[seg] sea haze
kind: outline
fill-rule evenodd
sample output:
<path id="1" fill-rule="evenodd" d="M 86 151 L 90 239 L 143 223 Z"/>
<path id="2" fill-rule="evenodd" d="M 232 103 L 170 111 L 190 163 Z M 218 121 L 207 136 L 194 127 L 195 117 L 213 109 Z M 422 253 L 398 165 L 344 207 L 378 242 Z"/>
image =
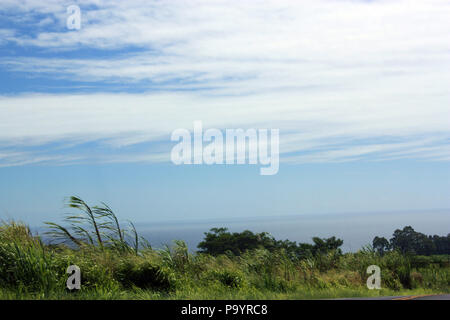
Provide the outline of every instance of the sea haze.
<path id="1" fill-rule="evenodd" d="M 203 238 L 205 232 L 214 227 L 226 227 L 232 232 L 239 232 L 245 230 L 250 230 L 254 232 L 269 232 L 277 239 L 301 242 L 311 242 L 311 238 L 315 236 L 322 237 L 328 237 L 335 236 L 344 240 L 343 251 L 356 251 L 365 245 L 370 244 L 375 236 L 383 236 L 390 239 L 394 230 L 410 225 L 417 231 L 427 234 L 447 235 L 450 231 L 450 210 L 432 210 L 428 211 L 421 211 L 370 213 L 353 213 L 302 215 L 277 217 L 251 218 L 246 217 L 229 219 L 193 220 L 161 223 L 137 223 L 136 227 L 139 233 L 148 240 L 156 248 L 160 248 L 165 244 L 169 244 L 174 240 L 178 239 L 186 241 L 191 251 L 197 250 L 197 245 Z"/>

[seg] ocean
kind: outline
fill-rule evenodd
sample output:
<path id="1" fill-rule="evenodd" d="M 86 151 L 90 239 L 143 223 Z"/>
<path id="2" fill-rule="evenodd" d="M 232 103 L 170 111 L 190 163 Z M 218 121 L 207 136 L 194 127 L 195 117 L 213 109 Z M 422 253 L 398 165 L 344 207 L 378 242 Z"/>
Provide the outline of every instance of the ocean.
<path id="1" fill-rule="evenodd" d="M 374 236 L 383 236 L 390 239 L 395 229 L 400 229 L 406 226 L 412 226 L 416 231 L 428 234 L 446 235 L 450 233 L 450 210 L 434 210 L 430 211 L 368 213 L 353 213 L 304 215 L 273 217 L 247 217 L 228 219 L 192 220 L 187 219 L 183 221 L 150 223 L 137 223 L 136 227 L 139 233 L 144 237 L 156 248 L 160 248 L 166 244 L 170 245 L 176 239 L 184 240 L 188 245 L 190 251 L 196 251 L 198 243 L 203 239 L 204 233 L 215 227 L 226 227 L 232 232 L 240 232 L 244 230 L 249 230 L 255 232 L 268 232 L 277 239 L 282 240 L 288 239 L 292 241 L 312 243 L 311 238 L 317 236 L 321 238 L 335 236 L 344 240 L 343 251 L 355 251 L 366 245 L 372 243 Z"/>

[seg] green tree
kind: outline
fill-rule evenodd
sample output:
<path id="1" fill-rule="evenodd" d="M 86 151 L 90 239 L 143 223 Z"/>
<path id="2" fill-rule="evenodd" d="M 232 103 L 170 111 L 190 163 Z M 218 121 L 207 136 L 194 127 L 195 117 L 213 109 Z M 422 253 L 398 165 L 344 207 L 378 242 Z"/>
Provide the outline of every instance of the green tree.
<path id="1" fill-rule="evenodd" d="M 376 236 L 373 240 L 372 245 L 375 251 L 376 250 L 380 255 L 384 255 L 384 253 L 390 249 L 390 245 L 389 241 L 385 238 Z"/>
<path id="2" fill-rule="evenodd" d="M 231 252 L 236 255 L 240 255 L 246 251 L 259 248 L 263 248 L 271 252 L 279 250 L 284 250 L 289 257 L 293 260 L 308 258 L 314 255 L 324 254 L 334 250 L 338 255 L 343 253 L 339 247 L 343 245 L 343 240 L 332 237 L 322 239 L 317 237 L 313 238 L 314 244 L 302 243 L 297 244 L 295 241 L 285 240 L 275 240 L 268 232 L 254 233 L 248 230 L 238 233 L 230 233 L 227 228 L 213 228 L 206 233 L 203 241 L 199 243 L 198 247 L 202 253 L 207 253 L 213 255 L 223 254 L 227 252 Z"/>
<path id="3" fill-rule="evenodd" d="M 333 236 L 334 237 L 326 238 L 312 237 L 314 244 L 312 248 L 313 255 L 326 253 L 330 251 L 337 251 L 340 255 L 342 252 L 340 248 L 343 244 L 343 240 L 337 238 Z"/>
<path id="4" fill-rule="evenodd" d="M 435 251 L 435 246 L 433 242 L 432 237 L 431 239 L 424 234 L 417 232 L 410 226 L 405 226 L 402 231 L 399 229 L 395 230 L 393 236 L 390 240 L 390 242 L 392 249 L 397 250 L 405 254 L 407 253 L 411 254 L 426 255 L 432 255 Z"/>
<path id="5" fill-rule="evenodd" d="M 205 237 L 203 241 L 198 244 L 198 248 L 202 250 L 200 252 L 216 255 L 225 253 L 229 251 L 236 255 L 239 255 L 245 251 L 260 248 L 264 248 L 272 250 L 276 247 L 276 240 L 266 232 L 256 234 L 248 230 L 246 230 L 240 233 L 230 233 L 227 228 L 212 228 L 209 232 L 205 233 Z"/>

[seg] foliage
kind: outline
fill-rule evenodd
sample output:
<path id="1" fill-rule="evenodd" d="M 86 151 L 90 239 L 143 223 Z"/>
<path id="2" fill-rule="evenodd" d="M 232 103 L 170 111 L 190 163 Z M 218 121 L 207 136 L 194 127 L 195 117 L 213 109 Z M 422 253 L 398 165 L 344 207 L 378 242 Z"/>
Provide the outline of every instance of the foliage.
<path id="1" fill-rule="evenodd" d="M 372 245 L 374 249 L 379 253 L 377 254 L 383 255 L 385 252 L 390 250 L 390 245 L 389 241 L 385 238 L 376 236 L 373 240 Z"/>
<path id="2" fill-rule="evenodd" d="M 441 254 L 450 255 L 450 233 L 446 236 L 430 235 L 428 236 L 422 233 L 416 231 L 410 226 L 405 226 L 402 230 L 398 229 L 394 231 L 392 238 L 388 242 L 386 238 L 376 236 L 373 240 L 373 247 L 381 254 L 389 250 L 398 250 L 404 254 L 423 255 L 437 255 Z"/>
<path id="3" fill-rule="evenodd" d="M 155 265 L 147 261 L 142 261 L 137 263 L 132 261 L 123 261 L 116 272 L 115 277 L 121 284 L 127 288 L 135 286 L 139 288 L 159 290 L 170 290 L 174 285 L 173 278 L 169 271 L 164 270 L 161 266 Z"/>
<path id="4" fill-rule="evenodd" d="M 120 252 L 131 252 L 138 253 L 140 238 L 133 223 L 129 222 L 131 230 L 122 228 L 117 217 L 110 207 L 104 203 L 100 206 L 91 207 L 80 198 L 73 196 L 68 200 L 68 207 L 77 209 L 79 214 L 68 213 L 64 219 L 68 226 L 64 226 L 53 222 L 46 222 L 50 230 L 46 234 L 55 240 L 64 243 L 75 245 L 79 248 L 86 245 L 97 246 L 101 249 L 105 247 L 112 247 Z M 131 241 L 127 241 L 127 237 L 131 238 Z M 148 242 L 143 243 L 148 244 Z"/>
<path id="5" fill-rule="evenodd" d="M 205 237 L 203 241 L 199 243 L 198 247 L 202 253 L 214 255 L 227 254 L 240 255 L 248 251 L 259 249 L 265 249 L 271 252 L 283 250 L 292 260 L 296 260 L 324 254 L 333 251 L 338 255 L 342 253 L 340 249 L 343 243 L 343 241 L 334 237 L 323 239 L 316 237 L 313 238 L 313 244 L 303 243 L 298 243 L 288 240 L 277 240 L 266 232 L 258 233 L 254 233 L 248 230 L 238 233 L 239 232 L 229 233 L 226 228 L 212 228 L 209 232 L 205 233 Z"/>
<path id="6" fill-rule="evenodd" d="M 276 240 L 268 234 L 246 231 L 239 233 L 230 233 L 224 228 L 213 229 L 206 234 L 200 252 L 191 253 L 185 242 L 178 240 L 161 250 L 153 249 L 140 238 L 135 229 L 129 232 L 123 229 L 115 215 L 108 206 L 90 207 L 79 199 L 72 198 L 73 208 L 81 211 L 81 217 L 70 218 L 66 227 L 49 224 L 58 243 L 44 244 L 39 237 L 33 235 L 25 224 L 12 221 L 0 224 L 0 299 L 160 299 L 279 299 L 322 298 L 383 295 L 400 295 L 404 293 L 450 292 L 450 255 L 417 256 L 410 250 L 399 250 L 397 246 L 404 246 L 403 238 L 415 235 L 409 228 L 403 233 L 394 233 L 396 240 L 390 242 L 398 249 L 386 248 L 386 241 L 377 241 L 373 247 L 367 246 L 354 253 L 341 253 L 342 240 L 333 237 L 326 239 L 314 238 L 311 244 Z M 70 292 L 65 289 L 67 277 L 66 268 L 73 263 L 81 268 L 82 287 L 78 292 Z M 374 264 L 381 268 L 382 291 L 368 290 L 366 286 L 367 267 Z"/>

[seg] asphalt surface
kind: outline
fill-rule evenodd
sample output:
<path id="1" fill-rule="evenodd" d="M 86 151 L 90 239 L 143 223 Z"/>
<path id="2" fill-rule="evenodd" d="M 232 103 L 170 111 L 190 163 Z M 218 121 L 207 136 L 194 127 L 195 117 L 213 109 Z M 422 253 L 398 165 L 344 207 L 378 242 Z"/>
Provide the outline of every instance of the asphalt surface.
<path id="1" fill-rule="evenodd" d="M 432 295 L 414 296 L 408 296 L 396 299 L 397 300 L 450 300 L 450 294 L 444 294 L 440 295 Z"/>
<path id="2" fill-rule="evenodd" d="M 450 300 L 450 294 L 441 294 L 439 295 L 419 295 L 401 296 L 397 296 L 377 297 L 358 298 L 342 299 L 345 300 L 401 300 L 399 301 L 406 300 Z"/>

